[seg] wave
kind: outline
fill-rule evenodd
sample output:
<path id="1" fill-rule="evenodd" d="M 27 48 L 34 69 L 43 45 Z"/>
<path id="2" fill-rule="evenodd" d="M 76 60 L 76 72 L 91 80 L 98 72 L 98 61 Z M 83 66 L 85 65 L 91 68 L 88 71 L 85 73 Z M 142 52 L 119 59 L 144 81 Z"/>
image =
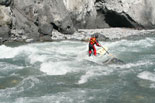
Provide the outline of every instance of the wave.
<path id="1" fill-rule="evenodd" d="M 151 81 L 154 82 L 155 82 L 155 73 L 147 71 L 144 71 L 140 73 L 137 75 L 138 78 Z"/>
<path id="2" fill-rule="evenodd" d="M 0 47 L 0 55 L 1 53 L 0 57 L 1 59 L 8 58 L 12 58 L 16 57 L 16 56 L 21 54 L 21 55 L 25 54 L 29 54 L 34 53 L 38 51 L 39 51 L 39 50 L 33 47 L 27 46 L 13 47 L 8 47 L 4 45 L 3 45 L 1 46 Z"/>
<path id="3" fill-rule="evenodd" d="M 44 62 L 46 63 L 42 63 L 40 67 L 40 70 L 45 73 L 49 75 L 66 75 L 64 74 L 68 73 L 72 71 L 72 67 L 71 69 L 68 65 L 67 67 L 67 62 Z"/>

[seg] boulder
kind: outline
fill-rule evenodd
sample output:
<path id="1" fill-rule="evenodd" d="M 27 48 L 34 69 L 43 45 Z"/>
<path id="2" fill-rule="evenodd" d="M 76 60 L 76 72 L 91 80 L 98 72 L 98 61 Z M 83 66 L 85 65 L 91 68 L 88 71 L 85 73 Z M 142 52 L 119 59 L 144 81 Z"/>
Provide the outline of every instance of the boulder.
<path id="1" fill-rule="evenodd" d="M 4 5 L 9 6 L 11 4 L 12 0 L 0 0 L 0 5 Z"/>
<path id="2" fill-rule="evenodd" d="M 1 43 L 9 39 L 10 29 L 7 25 L 2 25 L 4 26 L 0 26 L 0 41 Z"/>
<path id="3" fill-rule="evenodd" d="M 52 35 L 53 27 L 51 24 L 41 24 L 43 25 L 39 26 L 39 33 L 45 35 Z"/>
<path id="4" fill-rule="evenodd" d="M 0 6 L 0 26 L 7 25 L 11 25 L 12 22 L 11 13 L 10 7 Z"/>
<path id="5" fill-rule="evenodd" d="M 66 9 L 62 0 L 30 0 L 14 0 L 14 4 L 15 8 L 19 11 L 21 11 L 22 15 L 25 15 L 27 19 L 31 21 L 33 23 L 40 29 L 40 28 L 44 28 L 45 24 L 50 24 L 53 25 L 53 28 L 58 30 L 59 31 L 63 33 L 74 33 L 75 30 L 69 13 Z M 49 25 L 48 25 L 48 27 L 52 27 Z M 41 31 L 43 31 L 42 29 Z M 50 34 L 49 32 L 48 34 Z"/>
<path id="6" fill-rule="evenodd" d="M 9 39 L 10 33 L 10 28 L 12 20 L 11 17 L 10 13 L 11 13 L 10 7 L 0 6 L 0 41 L 1 43 Z"/>
<path id="7" fill-rule="evenodd" d="M 102 11 L 102 12 L 105 16 L 105 20 L 110 26 L 115 27 L 122 27 L 139 28 L 154 28 L 155 26 L 155 7 L 153 5 L 155 2 L 155 1 L 151 0 L 118 0 L 97 0 L 96 4 L 97 11 Z"/>
<path id="8" fill-rule="evenodd" d="M 109 58 L 109 59 L 101 63 L 106 64 L 119 64 L 117 65 L 125 64 L 125 62 L 115 57 L 111 58 Z"/>
<path id="9" fill-rule="evenodd" d="M 39 35 L 38 28 L 33 22 L 34 21 L 30 21 L 32 20 L 28 19 L 26 15 L 22 13 L 19 9 L 14 8 L 13 11 L 14 17 L 13 22 L 12 26 L 13 24 L 13 28 L 17 34 L 13 34 L 20 37 L 22 37 L 24 34 L 28 40 L 28 38 L 33 38 L 34 40 L 38 40 L 39 39 Z"/>
<path id="10" fill-rule="evenodd" d="M 69 12 L 71 13 L 71 17 L 73 21 L 75 27 L 78 28 L 93 28 L 96 26 L 94 26 L 97 13 L 96 14 L 96 10 L 94 4 L 95 0 L 63 0 L 66 7 Z"/>

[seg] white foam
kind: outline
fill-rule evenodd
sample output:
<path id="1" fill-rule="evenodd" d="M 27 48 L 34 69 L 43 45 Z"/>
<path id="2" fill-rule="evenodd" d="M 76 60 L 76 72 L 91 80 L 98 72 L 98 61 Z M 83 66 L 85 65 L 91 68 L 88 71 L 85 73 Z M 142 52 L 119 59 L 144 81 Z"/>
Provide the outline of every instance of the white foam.
<path id="1" fill-rule="evenodd" d="M 122 65 L 109 65 L 109 67 L 112 67 L 117 68 L 118 67 L 122 69 L 127 68 L 127 69 L 130 68 L 141 66 L 153 65 L 154 63 L 150 61 L 140 61 L 136 63 L 130 63 Z"/>
<path id="2" fill-rule="evenodd" d="M 155 73 L 149 72 L 150 71 L 145 71 L 143 72 L 138 74 L 137 77 L 139 77 L 139 78 L 151 81 L 155 82 Z"/>
<path id="3" fill-rule="evenodd" d="M 0 58 L 12 58 L 18 54 L 18 52 L 14 49 L 13 51 L 13 48 L 5 46 L 6 45 L 2 45 L 1 47 L 0 45 L 0 55 L 1 53 Z"/>
<path id="4" fill-rule="evenodd" d="M 152 83 L 150 86 L 150 88 L 155 88 L 155 83 Z"/>
<path id="5" fill-rule="evenodd" d="M 86 73 L 86 74 L 82 76 L 81 77 L 79 81 L 78 80 L 78 84 L 82 84 L 87 82 L 89 78 L 93 76 L 94 74 L 95 73 L 89 71 L 87 72 Z"/>
<path id="6" fill-rule="evenodd" d="M 25 53 L 26 54 L 30 54 L 36 52 L 37 50 L 38 49 L 26 46 L 14 47 L 8 47 L 4 45 L 0 46 L 0 55 L 1 53 L 0 58 L 13 58 L 18 55 L 21 54 Z"/>
<path id="7" fill-rule="evenodd" d="M 104 44 L 110 49 L 108 50 L 116 53 L 117 52 L 121 52 L 119 51 L 124 52 L 128 51 L 132 52 L 130 51 L 138 52 L 142 50 L 140 49 L 146 49 L 146 48 L 154 46 L 155 40 L 152 38 L 144 38 L 146 39 L 138 40 L 134 40 L 136 41 L 130 40 L 122 40 L 113 42 L 109 42 L 103 43 L 101 44 Z M 131 48 L 133 49 L 130 49 Z"/>
<path id="8" fill-rule="evenodd" d="M 65 62 L 45 62 L 41 64 L 40 70 L 45 73 L 49 75 L 65 75 L 67 73 L 72 71 L 72 69 L 70 67 L 66 66 Z"/>
<path id="9" fill-rule="evenodd" d="M 111 72 L 112 74 L 113 70 L 107 68 L 103 69 L 104 68 L 97 68 L 99 69 L 89 70 L 85 73 L 85 74 L 81 76 L 80 81 L 79 79 L 78 84 L 83 84 L 87 82 L 88 82 L 89 79 L 93 79 L 98 76 L 106 75 L 110 75 Z"/>
<path id="10" fill-rule="evenodd" d="M 37 62 L 43 62 L 47 60 L 49 58 L 45 55 L 40 55 L 35 53 L 28 56 L 28 57 L 30 61 L 31 64 L 33 64 Z"/>
<path id="11" fill-rule="evenodd" d="M 19 66 L 7 63 L 0 62 L 0 68 L 1 72 L 4 71 L 6 72 L 7 71 L 19 69 L 23 69 L 24 67 L 23 66 Z"/>

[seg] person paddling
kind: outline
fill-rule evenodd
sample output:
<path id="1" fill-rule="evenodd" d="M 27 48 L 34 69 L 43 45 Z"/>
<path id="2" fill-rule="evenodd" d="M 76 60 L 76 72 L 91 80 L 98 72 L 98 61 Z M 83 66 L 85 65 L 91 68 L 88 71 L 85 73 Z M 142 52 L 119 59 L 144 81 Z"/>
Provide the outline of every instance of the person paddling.
<path id="1" fill-rule="evenodd" d="M 90 39 L 89 44 L 89 55 L 90 57 L 92 53 L 92 49 L 93 50 L 95 57 L 96 55 L 96 51 L 95 44 L 100 47 L 102 47 L 98 42 L 97 37 L 98 39 L 98 34 L 94 34 Z"/>

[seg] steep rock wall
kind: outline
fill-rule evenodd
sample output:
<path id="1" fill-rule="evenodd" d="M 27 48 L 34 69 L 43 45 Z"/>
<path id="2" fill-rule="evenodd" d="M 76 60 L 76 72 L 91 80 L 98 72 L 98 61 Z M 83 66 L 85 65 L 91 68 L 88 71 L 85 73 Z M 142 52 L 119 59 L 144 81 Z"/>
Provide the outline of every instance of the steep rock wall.
<path id="1" fill-rule="evenodd" d="M 10 30 L 12 22 L 11 13 L 10 7 L 0 6 L 0 43 L 8 39 L 10 32 L 11 28 Z"/>
<path id="2" fill-rule="evenodd" d="M 14 0 L 14 8 L 18 11 L 30 21 L 33 22 L 37 27 L 38 25 L 40 30 L 40 27 L 44 27 L 43 25 L 47 24 L 47 26 L 46 27 L 51 26 L 54 26 L 54 28 L 59 30 L 60 32 L 65 33 L 72 33 L 74 32 L 74 28 L 72 22 L 70 18 L 70 16 L 63 3 L 63 1 L 59 0 Z M 51 24 L 52 25 L 50 26 L 49 24 Z"/>
<path id="3" fill-rule="evenodd" d="M 94 4 L 95 0 L 63 0 L 66 7 L 69 12 L 70 12 L 71 16 L 72 19 L 76 28 L 95 28 L 94 23 L 96 22 L 94 22 L 96 18 L 97 14 L 96 9 Z"/>
<path id="4" fill-rule="evenodd" d="M 38 40 L 45 36 L 47 40 L 52 40 L 53 32 L 52 34 L 53 29 L 58 31 L 64 34 L 73 34 L 76 30 L 74 29 L 91 29 L 113 27 L 122 27 L 144 29 L 155 29 L 155 6 L 154 8 L 155 1 L 151 0 L 0 0 L 0 40 L 3 41 L 10 37 L 14 40 L 24 40 L 31 39 L 28 41 L 34 40 Z"/>
<path id="5" fill-rule="evenodd" d="M 154 28 L 155 24 L 154 22 L 155 18 L 155 7 L 153 6 L 155 3 L 155 1 L 151 0 L 118 0 L 97 0 L 96 5 L 97 9 L 102 11 L 103 13 L 106 17 L 105 21 L 111 26 L 118 27 L 125 27 L 142 28 Z M 125 24 L 127 25 L 124 25 Z"/>

